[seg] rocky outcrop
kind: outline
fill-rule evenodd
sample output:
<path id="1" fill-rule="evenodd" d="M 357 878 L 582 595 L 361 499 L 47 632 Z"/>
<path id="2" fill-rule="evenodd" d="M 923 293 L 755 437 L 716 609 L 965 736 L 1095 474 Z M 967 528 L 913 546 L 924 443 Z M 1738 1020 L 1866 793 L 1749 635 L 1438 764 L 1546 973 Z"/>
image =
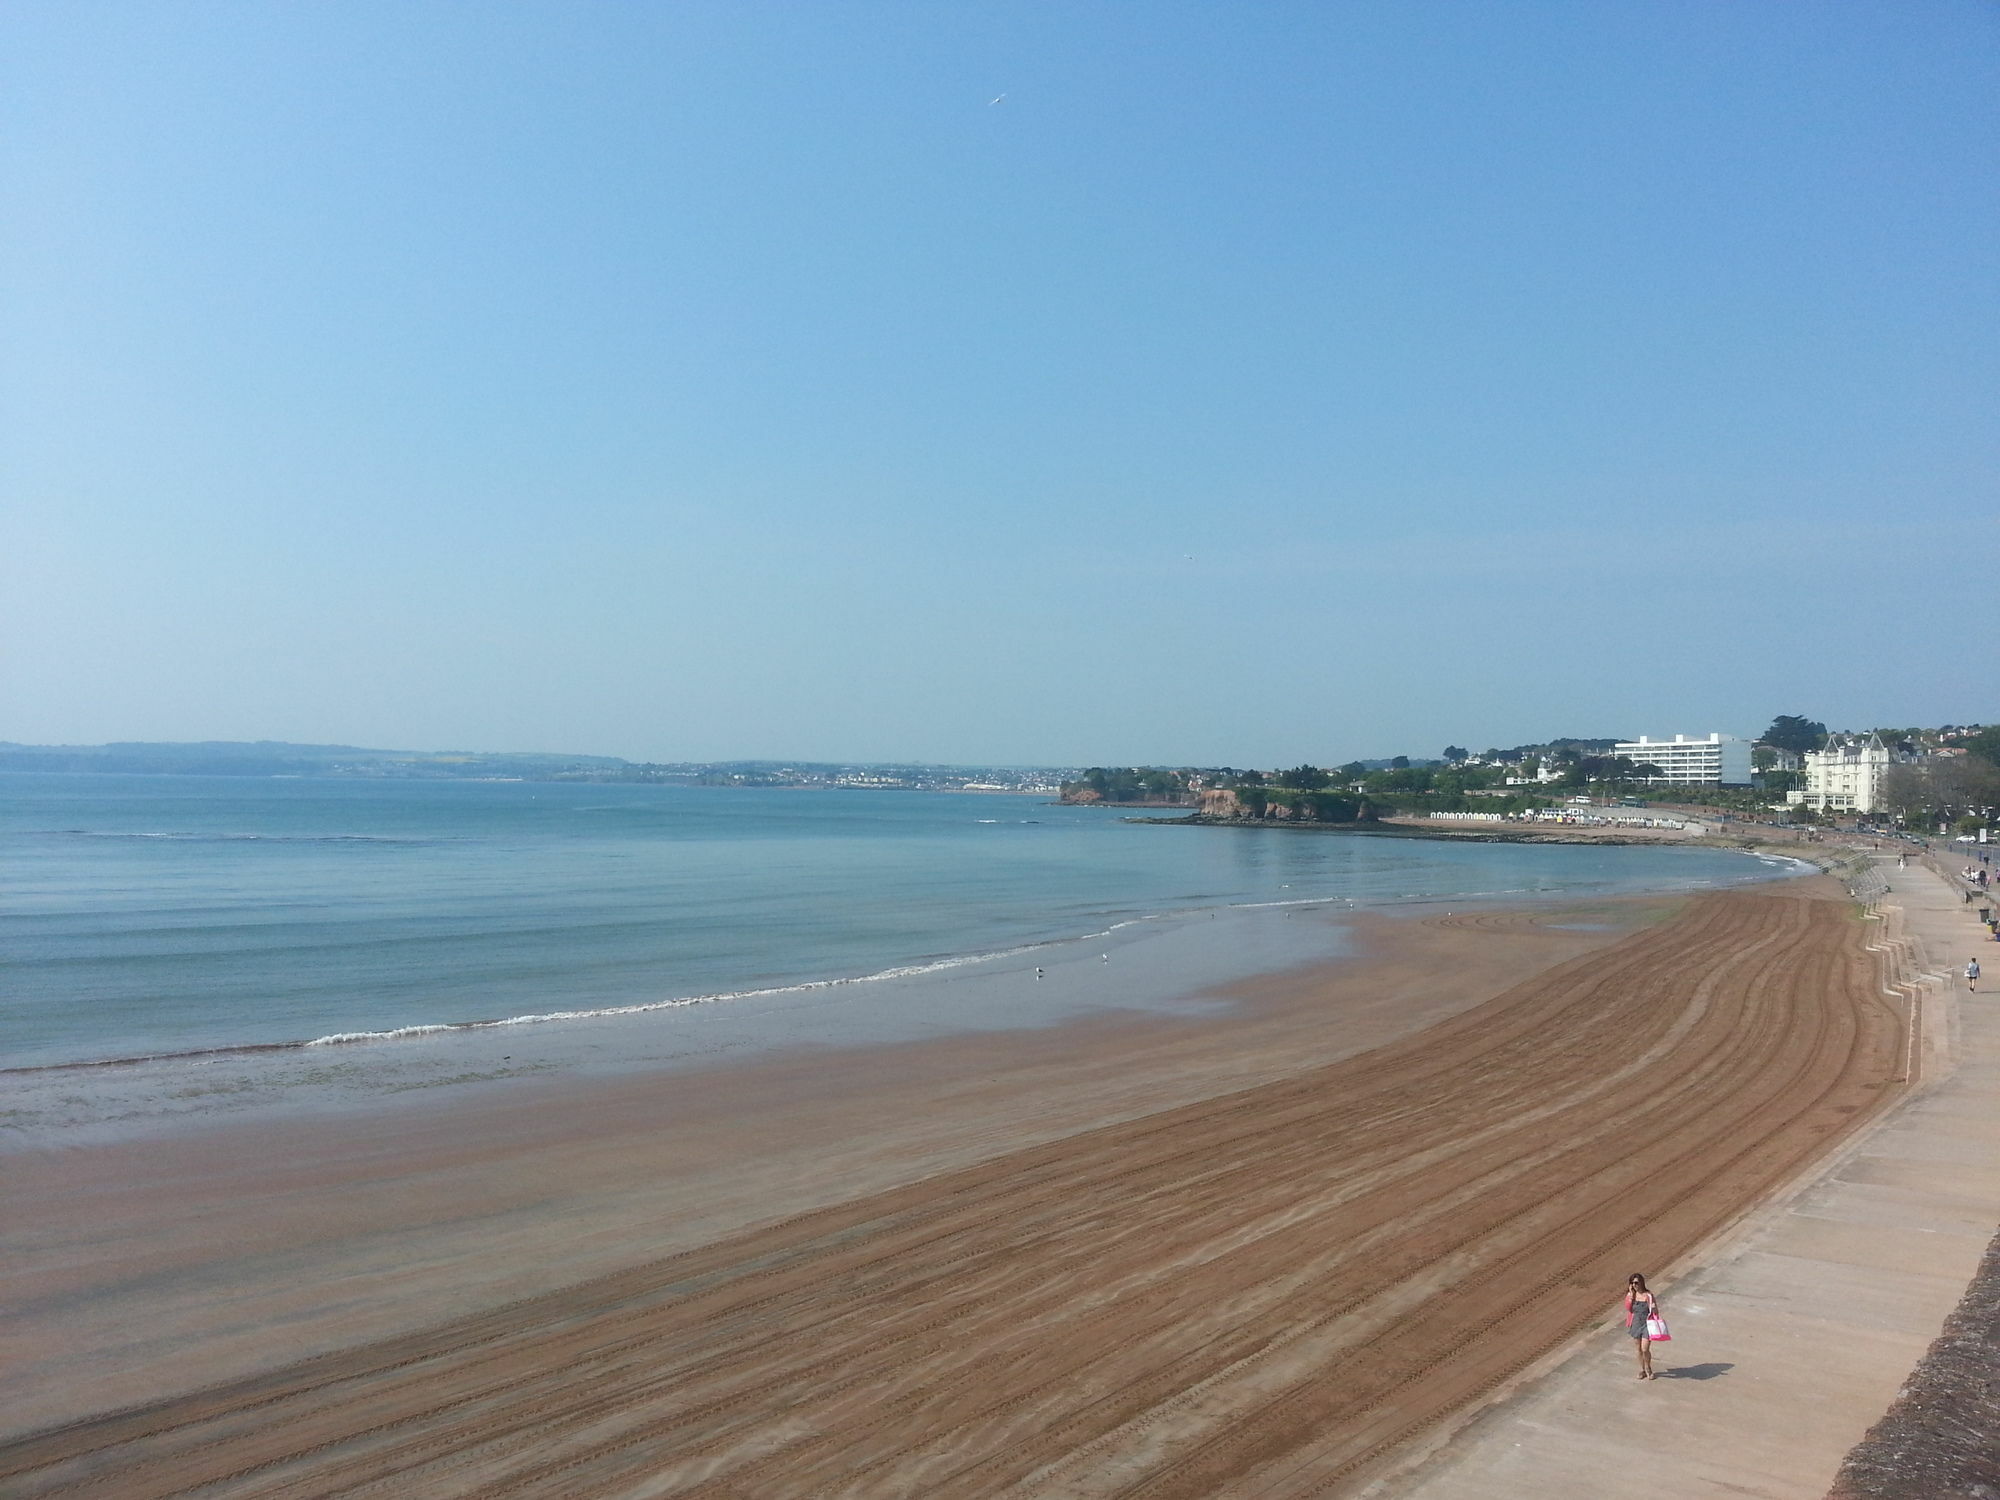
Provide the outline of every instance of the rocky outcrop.
<path id="1" fill-rule="evenodd" d="M 1363 799 L 1340 793 L 1271 788 L 1249 787 L 1241 788 L 1211 788 L 1201 791 L 1197 816 L 1204 821 L 1235 822 L 1357 823 L 1374 821 L 1376 811 Z"/>

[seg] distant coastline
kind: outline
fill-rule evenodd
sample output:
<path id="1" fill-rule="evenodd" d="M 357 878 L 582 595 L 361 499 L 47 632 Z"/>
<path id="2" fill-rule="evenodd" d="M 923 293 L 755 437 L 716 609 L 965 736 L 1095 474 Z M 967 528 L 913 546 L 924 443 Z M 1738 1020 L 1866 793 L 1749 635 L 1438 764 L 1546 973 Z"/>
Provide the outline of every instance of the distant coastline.
<path id="1" fill-rule="evenodd" d="M 657 763 L 594 755 L 534 752 L 419 751 L 267 741 L 210 741 L 206 742 L 121 742 L 84 746 L 50 746 L 0 742 L 0 773 L 170 775 L 363 780 L 500 781 L 729 787 L 939 791 L 1053 796 L 1071 770 L 1066 768 L 905 763 L 835 763 L 765 760 Z"/>

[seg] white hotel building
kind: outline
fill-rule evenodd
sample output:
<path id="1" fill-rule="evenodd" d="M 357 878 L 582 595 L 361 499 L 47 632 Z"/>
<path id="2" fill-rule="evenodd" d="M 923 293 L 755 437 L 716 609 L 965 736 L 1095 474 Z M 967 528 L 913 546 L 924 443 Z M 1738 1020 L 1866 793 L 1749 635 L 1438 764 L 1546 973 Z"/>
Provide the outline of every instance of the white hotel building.
<path id="1" fill-rule="evenodd" d="M 1920 757 L 1909 745 L 1884 741 L 1877 732 L 1864 737 L 1837 734 L 1830 737 L 1823 749 L 1804 755 L 1806 782 L 1804 790 L 1792 792 L 1787 800 L 1796 805 L 1802 803 L 1818 811 L 1871 813 L 1881 810 L 1883 781 L 1892 766 L 1912 763 Z"/>
<path id="2" fill-rule="evenodd" d="M 1751 741 L 1717 733 L 1698 738 L 1677 734 L 1670 740 L 1654 740 L 1642 735 L 1637 741 L 1617 743 L 1611 753 L 1639 763 L 1649 763 L 1659 768 L 1668 784 L 1707 785 L 1750 785 L 1752 777 Z"/>

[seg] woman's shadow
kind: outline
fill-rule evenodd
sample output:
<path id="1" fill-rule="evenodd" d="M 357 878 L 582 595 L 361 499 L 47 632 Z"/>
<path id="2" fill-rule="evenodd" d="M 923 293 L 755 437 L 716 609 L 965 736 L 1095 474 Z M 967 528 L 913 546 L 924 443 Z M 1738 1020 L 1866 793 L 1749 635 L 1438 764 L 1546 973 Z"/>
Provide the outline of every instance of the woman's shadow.
<path id="1" fill-rule="evenodd" d="M 1729 1362 L 1711 1362 L 1670 1368 L 1662 1368 L 1658 1373 L 1660 1378 L 1707 1380 L 1723 1375 L 1734 1369 L 1734 1364 Z"/>

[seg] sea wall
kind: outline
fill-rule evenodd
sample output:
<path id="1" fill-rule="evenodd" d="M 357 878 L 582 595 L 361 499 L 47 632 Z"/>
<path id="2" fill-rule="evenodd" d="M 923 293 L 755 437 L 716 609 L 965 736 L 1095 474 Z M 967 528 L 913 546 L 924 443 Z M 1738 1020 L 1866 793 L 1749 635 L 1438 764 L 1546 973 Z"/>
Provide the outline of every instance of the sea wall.
<path id="1" fill-rule="evenodd" d="M 1067 785 L 1060 790 L 1058 802 L 1064 805 L 1099 805 L 1125 807 L 1190 807 L 1194 805 L 1193 799 L 1185 796 L 1123 798 L 1119 797 L 1108 798 L 1089 786 Z"/>

